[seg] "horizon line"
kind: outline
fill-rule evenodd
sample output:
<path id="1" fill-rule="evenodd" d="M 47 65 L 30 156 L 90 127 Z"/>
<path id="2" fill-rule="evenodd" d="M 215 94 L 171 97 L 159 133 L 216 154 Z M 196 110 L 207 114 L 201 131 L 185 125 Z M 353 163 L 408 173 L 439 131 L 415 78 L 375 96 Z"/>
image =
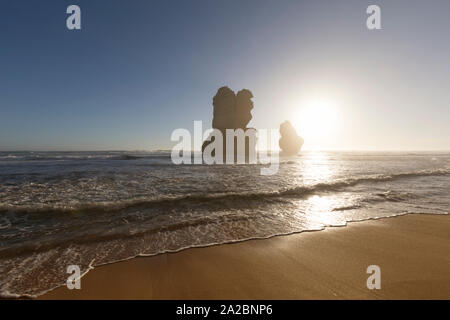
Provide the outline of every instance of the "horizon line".
<path id="1" fill-rule="evenodd" d="M 162 151 L 171 153 L 172 149 L 94 149 L 90 150 L 84 149 L 63 149 L 59 150 L 37 149 L 5 149 L 0 149 L 0 152 L 160 152 Z M 383 149 L 385 150 L 379 149 L 307 149 L 299 151 L 299 154 L 303 152 L 450 152 L 450 149 Z M 259 151 L 281 151 L 279 150 L 271 150 L 265 149 Z M 191 152 L 199 152 L 202 150 L 191 150 Z"/>

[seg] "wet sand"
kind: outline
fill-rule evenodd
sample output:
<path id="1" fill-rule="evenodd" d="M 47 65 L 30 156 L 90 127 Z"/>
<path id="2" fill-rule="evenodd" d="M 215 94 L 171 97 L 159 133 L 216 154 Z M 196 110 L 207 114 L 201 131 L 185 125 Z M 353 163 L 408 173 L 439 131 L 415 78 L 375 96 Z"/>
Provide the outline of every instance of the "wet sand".
<path id="1" fill-rule="evenodd" d="M 416 214 L 398 217 L 351 223 L 345 227 L 331 227 L 323 231 L 311 232 L 204 248 L 194 248 L 175 253 L 133 259 L 128 261 L 97 267 L 81 279 L 81 290 L 72 290 L 62 287 L 43 295 L 39 299 L 450 299 L 450 215 L 420 215 Z M 369 265 L 378 265 L 381 269 L 381 290 L 369 290 L 365 284 L 369 275 L 365 272 Z"/>

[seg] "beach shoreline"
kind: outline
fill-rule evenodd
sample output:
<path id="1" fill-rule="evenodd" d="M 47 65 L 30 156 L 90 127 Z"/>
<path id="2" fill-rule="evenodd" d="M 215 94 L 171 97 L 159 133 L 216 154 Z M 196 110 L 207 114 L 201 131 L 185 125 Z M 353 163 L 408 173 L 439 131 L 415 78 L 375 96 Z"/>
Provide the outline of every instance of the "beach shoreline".
<path id="1" fill-rule="evenodd" d="M 450 219 L 448 215 L 412 214 L 402 216 L 348 223 L 346 227 L 329 227 L 321 231 L 307 232 L 261 240 L 250 240 L 242 242 L 199 248 L 192 248 L 173 253 L 167 253 L 149 257 L 140 257 L 94 268 L 81 279 L 81 290 L 69 290 L 62 286 L 43 295 L 37 299 L 450 299 Z M 366 271 L 369 265 L 378 265 L 381 270 L 381 290 L 368 290 L 366 283 L 370 275 Z"/>

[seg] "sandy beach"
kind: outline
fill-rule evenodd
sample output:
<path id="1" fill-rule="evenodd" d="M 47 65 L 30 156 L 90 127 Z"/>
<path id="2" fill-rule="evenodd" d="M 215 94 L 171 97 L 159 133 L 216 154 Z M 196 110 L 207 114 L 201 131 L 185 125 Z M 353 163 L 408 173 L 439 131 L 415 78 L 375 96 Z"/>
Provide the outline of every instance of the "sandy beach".
<path id="1" fill-rule="evenodd" d="M 193 248 L 176 253 L 164 254 L 152 257 L 145 257 L 98 267 L 88 273 L 81 281 L 81 290 L 72 290 L 62 287 L 43 295 L 39 299 L 450 299 L 450 217 L 446 215 L 422 215 L 416 214 L 384 219 L 350 223 L 345 227 L 330 227 L 323 231 L 302 233 L 263 240 L 255 240 L 203 248 Z M 365 272 L 369 265 L 378 265 L 381 269 L 381 290 L 369 290 L 365 284 L 369 275 Z"/>

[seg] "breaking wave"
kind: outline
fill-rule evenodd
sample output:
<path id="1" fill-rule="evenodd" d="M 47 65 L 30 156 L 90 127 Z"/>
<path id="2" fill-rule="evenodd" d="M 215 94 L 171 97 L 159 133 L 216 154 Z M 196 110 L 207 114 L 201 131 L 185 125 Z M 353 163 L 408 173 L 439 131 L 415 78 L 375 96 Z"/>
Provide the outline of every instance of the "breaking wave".
<path id="1" fill-rule="evenodd" d="M 385 174 L 369 175 L 358 177 L 353 177 L 325 183 L 319 183 L 311 185 L 300 186 L 293 188 L 280 190 L 272 192 L 263 192 L 233 193 L 233 192 L 209 194 L 196 194 L 174 197 L 160 197 L 151 199 L 123 200 L 119 202 L 104 202 L 88 204 L 82 204 L 75 206 L 64 205 L 52 206 L 45 205 L 37 206 L 22 206 L 6 205 L 0 206 L 0 214 L 5 212 L 26 213 L 37 213 L 41 212 L 58 214 L 69 213 L 97 212 L 101 213 L 110 212 L 115 212 L 127 209 L 135 209 L 156 206 L 185 205 L 204 202 L 222 200 L 240 200 L 250 199 L 254 200 L 278 197 L 303 197 L 320 192 L 326 192 L 339 191 L 343 188 L 365 183 L 373 183 L 389 181 L 408 178 L 432 176 L 443 176 L 450 175 L 450 169 L 441 168 L 433 170 L 423 170 L 419 171 L 393 174 Z"/>

